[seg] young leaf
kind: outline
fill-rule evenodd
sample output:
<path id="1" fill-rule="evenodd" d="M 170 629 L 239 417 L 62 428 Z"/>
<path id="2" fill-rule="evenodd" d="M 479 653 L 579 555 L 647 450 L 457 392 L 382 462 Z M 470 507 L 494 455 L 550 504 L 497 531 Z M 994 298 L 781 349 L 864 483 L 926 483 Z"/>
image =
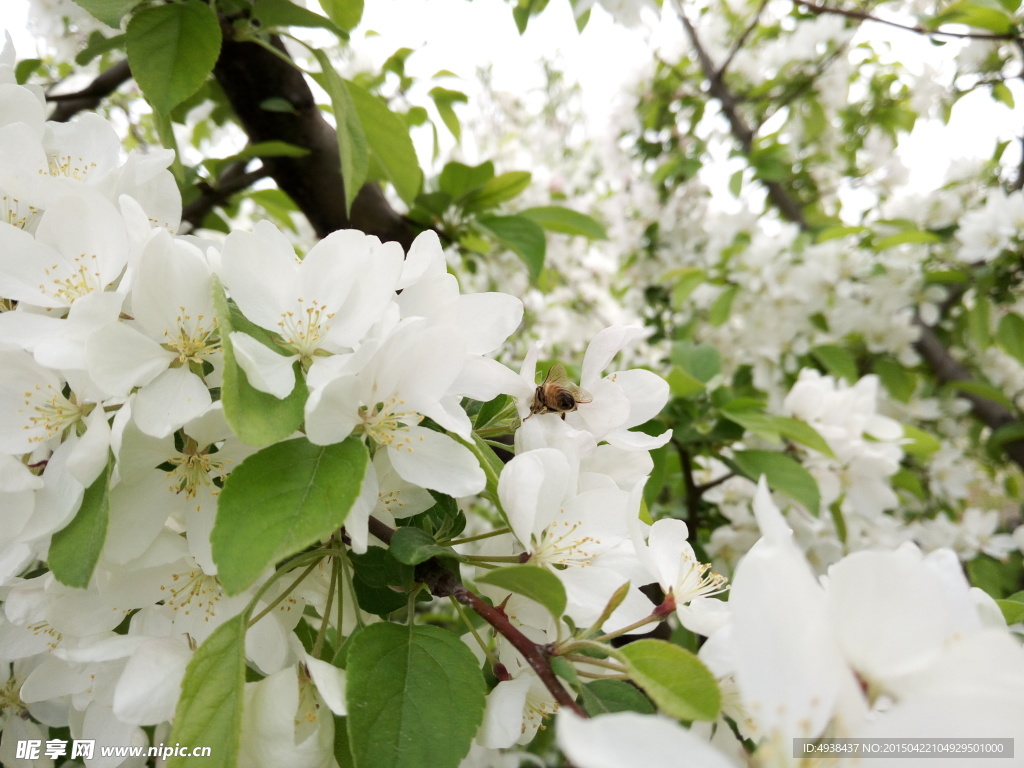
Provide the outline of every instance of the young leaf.
<path id="1" fill-rule="evenodd" d="M 514 171 L 505 173 L 490 179 L 482 186 L 468 193 L 463 200 L 457 201 L 466 211 L 475 212 L 494 207 L 501 203 L 516 197 L 529 185 L 531 178 L 531 173 L 523 171 Z"/>
<path id="2" fill-rule="evenodd" d="M 396 530 L 390 545 L 390 551 L 397 560 L 408 565 L 417 565 L 434 557 L 453 557 L 460 560 L 465 559 L 449 547 L 438 545 L 432 536 L 423 529 L 404 525 Z"/>
<path id="3" fill-rule="evenodd" d="M 255 0 L 252 14 L 267 28 L 292 27 L 317 28 L 326 29 L 342 39 L 348 38 L 345 31 L 331 19 L 325 17 L 289 0 Z"/>
<path id="4" fill-rule="evenodd" d="M 369 150 L 367 137 L 351 95 L 345 82 L 334 69 L 326 53 L 322 49 L 311 48 L 321 67 L 321 73 L 313 77 L 328 94 L 331 100 L 336 120 L 341 169 L 345 191 L 345 210 L 350 212 L 352 203 L 367 177 L 369 168 Z"/>
<path id="5" fill-rule="evenodd" d="M 1014 358 L 1020 363 L 1024 363 L 1024 318 L 1014 313 L 1009 313 L 1000 318 L 996 334 L 996 341 L 1001 350 Z"/>
<path id="6" fill-rule="evenodd" d="M 219 627 L 202 643 L 189 663 L 181 684 L 181 695 L 178 701 L 173 728 L 169 741 L 211 747 L 211 756 L 203 757 L 172 756 L 167 763 L 168 768 L 235 768 L 239 748 L 245 673 L 245 633 L 248 616 L 243 613 L 230 619 Z"/>
<path id="7" fill-rule="evenodd" d="M 49 551 L 48 564 L 55 578 L 64 585 L 83 589 L 87 587 L 100 556 L 106 535 L 109 517 L 109 486 L 113 462 L 110 458 L 105 469 L 85 492 L 81 505 L 75 516 L 67 526 L 53 534 Z"/>
<path id="8" fill-rule="evenodd" d="M 471 190 L 481 186 L 494 176 L 494 166 L 489 160 L 477 166 L 469 166 L 454 161 L 446 164 L 439 177 L 438 182 L 440 191 L 448 193 L 453 199 L 460 197 Z"/>
<path id="9" fill-rule="evenodd" d="M 220 283 L 215 278 L 213 292 L 219 332 L 221 336 L 224 359 L 221 395 L 225 418 L 239 438 L 250 445 L 265 445 L 284 439 L 295 432 L 304 419 L 304 405 L 308 395 L 305 383 L 301 376 L 296 375 L 296 384 L 291 394 L 283 400 L 251 387 L 245 374 L 238 365 L 230 341 L 230 333 L 237 329 L 257 336 L 259 331 L 241 316 L 233 313 Z M 244 323 L 246 327 L 235 327 Z"/>
<path id="10" fill-rule="evenodd" d="M 634 686 L 622 680 L 605 679 L 592 681 L 582 686 L 582 705 L 587 714 L 593 717 L 603 714 L 626 711 L 632 711 L 644 714 L 655 714 L 656 710 L 649 699 Z"/>
<path id="11" fill-rule="evenodd" d="M 401 199 L 407 203 L 412 204 L 420 190 L 423 176 L 406 123 L 389 109 L 380 99 L 354 83 L 347 81 L 346 86 L 366 135 L 371 156 L 377 159 Z"/>
<path id="12" fill-rule="evenodd" d="M 478 226 L 493 237 L 500 243 L 520 256 L 528 268 L 531 279 L 535 281 L 540 275 L 544 263 L 546 248 L 546 242 L 543 229 L 531 220 L 520 216 L 489 216 L 477 219 Z"/>
<path id="13" fill-rule="evenodd" d="M 717 717 L 721 704 L 721 694 L 713 674 L 695 655 L 676 645 L 660 640 L 645 639 L 629 643 L 619 650 L 626 658 L 628 670 L 633 681 L 646 692 L 660 709 L 670 716 L 685 720 L 713 721 Z"/>
<path id="14" fill-rule="evenodd" d="M 124 15 L 144 0 L 74 0 L 76 4 L 90 13 L 96 18 L 105 24 L 116 29 L 120 26 L 120 22 Z"/>
<path id="15" fill-rule="evenodd" d="M 347 658 L 348 735 L 356 768 L 456 768 L 467 753 L 483 717 L 486 689 L 479 665 L 469 648 L 454 635 L 437 627 L 380 623 L 363 628 L 353 639 Z"/>
<path id="16" fill-rule="evenodd" d="M 567 602 L 565 590 L 560 580 L 551 572 L 533 565 L 514 565 L 488 571 L 476 578 L 476 582 L 495 586 L 522 595 L 542 605 L 557 619 L 564 613 Z"/>
<path id="17" fill-rule="evenodd" d="M 414 583 L 414 568 L 398 561 L 391 552 L 380 547 L 370 546 L 365 554 L 350 554 L 353 567 L 353 585 L 359 605 L 365 611 L 383 617 L 406 606 L 408 602 L 408 590 L 412 588 Z"/>
<path id="18" fill-rule="evenodd" d="M 350 31 L 360 23 L 364 9 L 364 0 L 320 0 L 320 5 L 333 22 L 346 31 Z"/>
<path id="19" fill-rule="evenodd" d="M 150 7 L 133 15 L 127 26 L 126 51 L 132 74 L 148 100 L 157 111 L 166 115 L 176 106 L 198 90 L 212 70 L 220 54 L 221 32 L 217 16 L 210 6 L 198 0 L 186 0 L 188 2 Z"/>
<path id="20" fill-rule="evenodd" d="M 737 451 L 734 456 L 735 463 L 744 475 L 755 481 L 763 474 L 771 487 L 788 495 L 802 505 L 813 515 L 817 515 L 820 505 L 820 491 L 812 475 L 798 462 L 785 454 L 759 450 Z"/>
<path id="21" fill-rule="evenodd" d="M 836 345 L 822 345 L 811 350 L 811 354 L 825 369 L 828 373 L 836 377 L 846 379 L 849 383 L 854 383 L 858 380 L 859 376 L 856 360 L 850 350 Z"/>
<path id="22" fill-rule="evenodd" d="M 358 498 L 369 461 L 367 449 L 357 437 L 351 436 L 343 442 L 328 446 L 317 446 L 302 437 L 274 444 L 248 457 L 230 473 L 218 500 L 218 511 L 211 538 L 214 559 L 218 566 L 218 576 L 227 594 L 237 594 L 246 588 L 267 568 L 280 559 L 296 553 L 328 536 L 343 525 L 350 509 Z"/>
<path id="23" fill-rule="evenodd" d="M 607 233 L 602 225 L 593 218 L 585 214 L 560 206 L 542 206 L 529 208 L 518 212 L 519 215 L 530 219 L 548 231 L 574 236 L 582 236 L 595 240 L 602 240 L 607 239 Z"/>

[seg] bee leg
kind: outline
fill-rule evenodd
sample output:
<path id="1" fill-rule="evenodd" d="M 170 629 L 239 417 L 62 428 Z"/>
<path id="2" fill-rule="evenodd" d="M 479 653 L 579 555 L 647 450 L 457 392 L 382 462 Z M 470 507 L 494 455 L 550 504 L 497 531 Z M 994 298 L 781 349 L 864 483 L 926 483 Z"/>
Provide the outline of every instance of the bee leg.
<path id="1" fill-rule="evenodd" d="M 564 421 L 566 417 L 566 415 L 564 412 L 560 414 L 562 420 Z"/>

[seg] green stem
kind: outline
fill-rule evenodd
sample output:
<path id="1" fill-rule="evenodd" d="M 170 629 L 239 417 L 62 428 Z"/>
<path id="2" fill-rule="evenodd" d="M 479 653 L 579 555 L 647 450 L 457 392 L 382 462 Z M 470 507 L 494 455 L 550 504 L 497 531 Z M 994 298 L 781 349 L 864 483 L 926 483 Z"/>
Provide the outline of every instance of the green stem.
<path id="1" fill-rule="evenodd" d="M 326 601 L 324 607 L 323 614 L 319 630 L 312 649 L 312 654 L 315 658 L 320 659 L 327 628 L 329 623 L 329 618 L 335 594 L 336 582 L 336 578 L 339 567 L 338 557 L 332 558 L 332 569 Z"/>
<path id="2" fill-rule="evenodd" d="M 300 576 L 279 595 L 272 601 L 256 616 L 248 621 L 248 627 L 252 626 L 272 611 L 307 577 L 323 558 L 322 552 L 309 553 L 314 558 L 295 558 L 304 561 L 308 559 L 313 560 Z M 268 589 L 280 578 L 287 573 L 291 573 L 295 569 L 282 570 L 276 573 L 260 588 L 247 607 L 245 612 L 250 613 Z"/>
<path id="3" fill-rule="evenodd" d="M 441 542 L 440 543 L 445 546 L 454 546 L 510 533 L 512 529 L 505 527 L 493 531 L 473 536 Z"/>

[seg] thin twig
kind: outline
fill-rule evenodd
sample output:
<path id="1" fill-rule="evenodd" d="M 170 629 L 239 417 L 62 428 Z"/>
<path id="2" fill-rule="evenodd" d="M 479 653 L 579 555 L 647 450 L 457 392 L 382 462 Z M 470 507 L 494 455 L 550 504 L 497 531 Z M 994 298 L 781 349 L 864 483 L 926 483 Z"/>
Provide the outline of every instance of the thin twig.
<path id="1" fill-rule="evenodd" d="M 201 192 L 200 197 L 193 201 L 183 208 L 182 215 L 182 222 L 190 225 L 189 232 L 199 227 L 207 215 L 216 207 L 228 201 L 232 196 L 249 187 L 257 181 L 270 176 L 268 168 L 264 165 L 252 171 L 244 172 L 245 163 L 240 163 L 234 168 L 241 168 L 243 172 L 233 172 L 231 168 L 224 174 L 216 188 L 204 183 L 199 184 Z"/>
<path id="2" fill-rule="evenodd" d="M 862 11 L 850 10 L 818 5 L 807 0 L 794 0 L 795 4 L 804 8 L 816 15 L 827 14 L 832 14 L 863 21 L 868 21 L 885 25 L 917 34 L 929 36 L 939 36 L 962 39 L 1001 40 L 1009 41 L 1014 40 L 1019 40 L 1019 36 L 1012 33 L 963 33 L 932 30 L 920 25 L 908 25 L 878 17 Z"/>

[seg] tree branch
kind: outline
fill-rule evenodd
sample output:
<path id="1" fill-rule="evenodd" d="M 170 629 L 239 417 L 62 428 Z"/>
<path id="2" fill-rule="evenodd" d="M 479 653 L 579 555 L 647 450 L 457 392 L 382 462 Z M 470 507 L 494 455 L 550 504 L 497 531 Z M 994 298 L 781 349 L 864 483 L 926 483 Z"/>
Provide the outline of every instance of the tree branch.
<path id="1" fill-rule="evenodd" d="M 731 131 L 734 137 L 740 144 L 745 155 L 749 158 L 753 153 L 755 137 L 754 131 L 748 126 L 740 114 L 736 97 L 724 83 L 724 73 L 717 68 L 700 41 L 695 29 L 683 11 L 681 4 L 677 3 L 677 13 L 694 48 L 699 63 L 708 83 L 709 94 L 719 102 L 723 113 L 729 122 Z M 767 189 L 769 200 L 786 218 L 795 223 L 804 231 L 808 231 L 810 227 L 804 216 L 802 207 L 779 182 L 760 179 Z"/>
<path id="2" fill-rule="evenodd" d="M 950 383 L 958 381 L 969 381 L 974 379 L 969 370 L 955 360 L 939 339 L 932 328 L 918 321 L 921 334 L 914 347 L 928 365 L 940 383 Z M 999 404 L 977 394 L 962 391 L 957 394 L 971 403 L 973 415 L 994 431 L 1005 425 L 1019 421 L 1017 416 Z M 1024 470 L 1024 440 L 1016 440 L 1003 444 L 1002 449 L 1005 455 Z"/>
<path id="3" fill-rule="evenodd" d="M 384 240 L 397 241 L 407 250 L 420 230 L 392 208 L 377 184 L 364 185 L 354 200 L 350 217 L 345 210 L 345 196 L 336 131 L 323 117 L 302 72 L 294 65 L 255 43 L 233 41 L 230 23 L 224 22 L 224 40 L 219 60 L 214 69 L 214 76 L 226 95 L 251 142 L 282 141 L 311 150 L 303 157 L 268 157 L 264 161 L 270 175 L 281 189 L 291 197 L 306 216 L 319 238 L 339 229 L 354 228 Z M 273 112 L 263 106 L 272 100 L 287 103 L 289 110 Z M 287 54 L 279 37 L 273 35 L 269 42 L 287 59 Z"/>
<path id="4" fill-rule="evenodd" d="M 559 705 L 567 707 L 582 717 L 587 716 L 557 678 L 550 664 L 550 651 L 548 647 L 535 643 L 511 623 L 503 611 L 488 604 L 481 598 L 463 585 L 456 574 L 440 565 L 435 558 L 416 566 L 416 579 L 430 588 L 431 594 L 438 597 L 452 597 L 460 603 L 469 607 L 486 621 L 520 653 L 544 684 Z M 369 520 L 369 533 L 389 545 L 394 535 L 394 530 L 372 515 Z"/>
<path id="5" fill-rule="evenodd" d="M 881 18 L 862 11 L 850 10 L 818 5 L 807 0 L 794 0 L 795 4 L 804 8 L 815 15 L 830 14 L 838 15 L 857 20 L 874 22 L 917 34 L 932 36 L 939 36 L 962 39 L 1001 40 L 1005 41 L 1018 40 L 1019 36 L 1012 33 L 962 33 L 931 30 L 919 25 L 907 25 Z"/>
<path id="6" fill-rule="evenodd" d="M 216 207 L 226 202 L 235 194 L 247 188 L 257 181 L 270 175 L 266 165 L 245 173 L 246 162 L 240 162 L 228 168 L 222 175 L 216 188 L 204 182 L 199 185 L 200 197 L 185 206 L 182 212 L 182 222 L 188 222 L 191 231 L 199 227 L 206 216 Z"/>
<path id="7" fill-rule="evenodd" d="M 65 122 L 69 120 L 79 112 L 96 109 L 104 98 L 112 93 L 132 76 L 127 60 L 123 60 L 109 68 L 96 77 L 88 86 L 78 92 L 67 94 L 46 94 L 46 100 L 57 104 L 48 119 L 57 122 Z"/>

